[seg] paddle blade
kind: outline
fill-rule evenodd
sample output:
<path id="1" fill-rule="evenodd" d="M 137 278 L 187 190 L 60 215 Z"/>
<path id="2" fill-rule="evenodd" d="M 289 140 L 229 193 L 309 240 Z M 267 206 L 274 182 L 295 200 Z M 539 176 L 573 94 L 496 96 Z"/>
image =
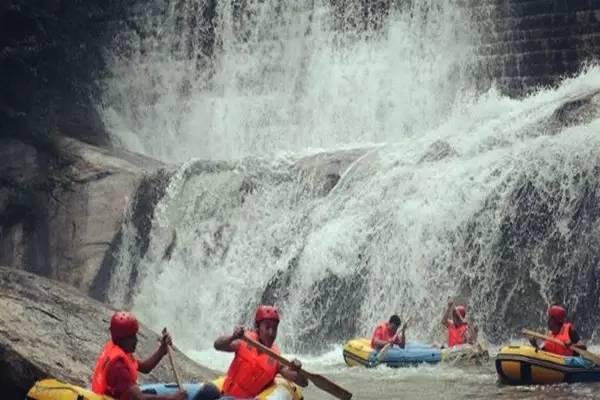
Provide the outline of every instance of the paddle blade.
<path id="1" fill-rule="evenodd" d="M 306 373 L 304 370 L 304 373 L 308 380 L 310 380 L 314 385 L 341 400 L 350 400 L 353 394 L 321 375 Z"/>

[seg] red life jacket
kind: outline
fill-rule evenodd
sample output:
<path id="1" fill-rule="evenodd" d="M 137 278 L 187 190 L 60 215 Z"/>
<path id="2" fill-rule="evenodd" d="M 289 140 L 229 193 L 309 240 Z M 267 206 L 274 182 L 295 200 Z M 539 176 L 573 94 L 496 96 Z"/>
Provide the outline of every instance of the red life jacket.
<path id="1" fill-rule="evenodd" d="M 449 322 L 447 326 L 448 332 L 448 347 L 452 347 L 466 343 L 465 342 L 465 334 L 468 328 L 468 324 L 464 324 L 456 325 L 452 322 L 453 323 Z"/>
<path id="2" fill-rule="evenodd" d="M 551 342 L 549 341 L 545 341 L 543 346 L 543 350 L 549 352 L 565 356 L 573 356 L 573 352 L 572 350 Z M 563 324 L 560 330 L 556 335 L 551 332 L 547 335 L 555 339 L 565 342 L 565 343 L 570 341 L 570 335 L 572 324 L 570 323 L 563 323 Z"/>
<path id="3" fill-rule="evenodd" d="M 375 339 L 385 341 L 390 341 L 395 334 L 395 332 L 390 332 L 390 327 L 388 322 L 381 322 L 376 328 L 372 336 L 371 345 L 372 348 L 375 349 L 377 348 L 375 344 Z"/>
<path id="4" fill-rule="evenodd" d="M 266 354 L 259 354 L 258 350 L 245 342 L 240 342 L 240 345 L 230 366 L 223 384 L 223 394 L 239 398 L 252 398 L 256 396 L 273 381 L 279 369 L 279 363 L 271 358 Z M 258 340 L 258 336 L 256 332 L 248 332 L 247 336 L 254 340 Z M 279 349 L 274 344 L 270 349 L 279 355 Z"/>
<path id="5" fill-rule="evenodd" d="M 108 341 L 101 353 L 97 361 L 94 372 L 92 376 L 92 391 L 97 394 L 106 395 L 113 397 L 118 397 L 122 394 L 115 393 L 114 388 L 109 387 L 107 381 L 107 373 L 112 365 L 118 360 L 122 360 L 129 370 L 134 381 L 137 382 L 138 372 L 138 362 L 132 354 L 125 353 L 123 349 L 111 341 Z"/>

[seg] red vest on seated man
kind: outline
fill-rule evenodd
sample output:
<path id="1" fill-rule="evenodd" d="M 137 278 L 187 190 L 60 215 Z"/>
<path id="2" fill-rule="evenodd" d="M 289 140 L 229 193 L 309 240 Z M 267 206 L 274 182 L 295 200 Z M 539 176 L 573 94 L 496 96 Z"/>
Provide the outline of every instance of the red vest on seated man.
<path id="1" fill-rule="evenodd" d="M 391 340 L 397 332 L 391 330 L 389 322 L 381 322 L 376 328 L 372 336 L 371 347 L 375 349 L 376 348 L 375 343 L 375 339 L 381 340 L 386 342 Z M 400 344 L 399 338 L 395 339 L 394 344 Z"/>
<path id="2" fill-rule="evenodd" d="M 549 341 L 545 341 L 543 346 L 543 350 L 549 352 L 560 355 L 569 356 L 573 356 L 574 352 L 572 350 Z M 568 323 L 564 322 L 560 330 L 557 334 L 549 333 L 548 336 L 566 343 L 571 341 L 570 335 L 572 327 L 572 323 Z"/>
<path id="3" fill-rule="evenodd" d="M 129 371 L 130 377 L 132 384 L 137 383 L 138 371 L 138 361 L 134 358 L 133 354 L 127 354 L 122 348 L 110 341 L 109 340 L 103 349 L 97 361 L 92 378 L 92 391 L 97 394 L 107 395 L 112 397 L 119 398 L 122 394 L 109 384 L 108 377 L 111 367 L 113 367 L 117 361 L 123 362 Z"/>

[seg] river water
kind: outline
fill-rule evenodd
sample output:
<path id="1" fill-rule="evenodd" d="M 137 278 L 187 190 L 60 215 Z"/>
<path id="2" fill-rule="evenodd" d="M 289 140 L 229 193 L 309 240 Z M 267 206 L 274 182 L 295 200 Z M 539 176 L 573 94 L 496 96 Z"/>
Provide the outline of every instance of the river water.
<path id="1" fill-rule="evenodd" d="M 362 400 L 374 400 L 383 399 L 396 400 L 405 399 L 409 400 L 444 399 L 452 400 L 467 399 L 499 399 L 514 400 L 518 399 L 533 400 L 600 399 L 600 383 L 589 383 L 546 385 L 516 386 L 503 385 L 498 382 L 493 359 L 480 365 L 459 366 L 443 364 L 403 368 L 390 368 L 381 366 L 373 369 L 358 367 L 350 368 L 343 363 L 341 347 L 319 356 L 297 356 L 303 363 L 304 368 L 311 372 L 321 374 L 353 393 L 353 399 Z M 188 352 L 189 356 L 204 364 L 220 370 L 226 370 L 231 359 L 230 355 L 210 350 Z M 333 399 L 333 397 L 310 384 L 304 391 L 305 399 Z M 498 349 L 491 349 L 491 355 L 495 354 Z M 593 351 L 599 351 L 596 346 Z"/>

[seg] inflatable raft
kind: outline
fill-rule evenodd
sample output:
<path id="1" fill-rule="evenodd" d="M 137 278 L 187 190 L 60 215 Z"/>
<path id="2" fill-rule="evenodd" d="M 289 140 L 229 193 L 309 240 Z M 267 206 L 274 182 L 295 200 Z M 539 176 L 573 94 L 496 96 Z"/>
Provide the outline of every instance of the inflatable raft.
<path id="1" fill-rule="evenodd" d="M 407 343 L 405 348 L 395 347 L 390 348 L 385 355 L 381 363 L 391 367 L 399 367 L 412 366 L 420 364 L 435 364 L 445 361 L 455 362 L 461 360 L 470 359 L 480 359 L 487 356 L 487 351 L 478 346 L 464 345 L 449 349 L 443 349 L 430 345 L 418 343 Z M 366 338 L 352 339 L 344 347 L 343 352 L 344 360 L 348 366 L 358 366 L 373 367 L 378 365 L 377 358 L 379 352 L 370 347 L 370 339 Z"/>
<path id="2" fill-rule="evenodd" d="M 596 366 L 590 361 L 580 357 L 558 355 L 539 350 L 529 346 L 506 346 L 501 349 L 496 358 L 496 369 L 501 382 L 514 385 L 541 384 L 553 384 L 565 382 L 569 383 L 580 382 L 591 382 L 600 381 L 600 367 Z"/>
<path id="3" fill-rule="evenodd" d="M 67 384 L 55 379 L 45 379 L 37 382 L 29 391 L 27 395 L 27 400 L 115 400 L 108 396 L 97 395 L 90 390 L 75 385 Z M 261 400 L 303 400 L 303 392 L 299 387 L 278 376 L 273 384 L 260 393 L 256 399 Z M 174 384 L 150 384 L 146 385 L 140 385 L 142 392 L 152 394 L 166 394 L 175 393 L 178 387 Z M 197 384 L 182 384 L 188 395 L 188 400 L 195 400 L 195 396 L 202 387 L 202 383 Z M 213 382 L 220 388 L 223 382 L 224 378 L 219 378 Z"/>

